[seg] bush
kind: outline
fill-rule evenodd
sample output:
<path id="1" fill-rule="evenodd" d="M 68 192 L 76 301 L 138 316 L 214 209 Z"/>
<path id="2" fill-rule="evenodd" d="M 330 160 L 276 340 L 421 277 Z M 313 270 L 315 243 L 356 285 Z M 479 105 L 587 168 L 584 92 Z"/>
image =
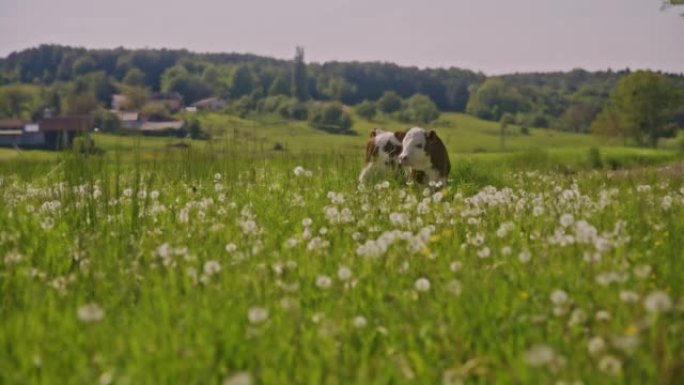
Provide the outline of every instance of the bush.
<path id="1" fill-rule="evenodd" d="M 203 140 L 204 139 L 210 139 L 211 135 L 203 131 L 200 121 L 197 119 L 193 119 L 188 121 L 186 127 L 187 132 L 189 136 L 193 139 Z"/>
<path id="2" fill-rule="evenodd" d="M 377 112 L 377 104 L 371 101 L 365 100 L 358 104 L 355 108 L 356 113 L 363 118 L 367 120 L 371 120 L 375 116 Z"/>
<path id="3" fill-rule="evenodd" d="M 594 169 L 599 169 L 603 168 L 603 162 L 602 157 L 600 151 L 598 147 L 590 147 L 587 154 L 587 159 L 589 166 L 590 167 Z"/>
<path id="4" fill-rule="evenodd" d="M 329 132 L 339 134 L 353 134 L 354 132 L 350 129 L 353 124 L 352 120 L 348 113 L 343 110 L 341 104 L 337 103 L 326 103 L 326 104 L 313 105 L 309 114 L 309 123 L 314 127 Z"/>
<path id="5" fill-rule="evenodd" d="M 117 115 L 111 112 L 104 109 L 99 109 L 93 113 L 93 120 L 94 126 L 103 132 L 117 132 L 120 128 L 121 124 L 119 119 Z"/>
<path id="6" fill-rule="evenodd" d="M 412 123 L 419 123 L 426 124 L 435 120 L 439 117 L 440 113 L 433 101 L 428 96 L 421 94 L 415 94 L 406 101 L 404 108 L 397 116 L 400 121 Z"/>
<path id="7" fill-rule="evenodd" d="M 386 91 L 383 95 L 377 102 L 377 106 L 380 111 L 386 114 L 389 114 L 398 111 L 402 108 L 402 100 L 400 96 L 396 92 L 392 91 Z"/>
<path id="8" fill-rule="evenodd" d="M 265 98 L 260 100 L 257 104 L 257 110 L 259 114 L 268 114 L 277 113 L 283 116 L 287 117 L 288 113 L 288 108 L 291 102 L 291 98 L 287 96 L 283 95 L 277 95 L 275 96 L 269 96 Z"/>

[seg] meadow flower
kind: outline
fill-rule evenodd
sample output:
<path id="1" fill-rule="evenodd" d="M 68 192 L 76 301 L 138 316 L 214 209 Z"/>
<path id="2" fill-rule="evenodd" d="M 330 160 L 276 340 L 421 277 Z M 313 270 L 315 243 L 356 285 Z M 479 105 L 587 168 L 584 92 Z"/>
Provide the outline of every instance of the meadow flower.
<path id="1" fill-rule="evenodd" d="M 462 265 L 462 263 L 458 261 L 455 261 L 450 263 L 449 268 L 452 272 L 457 272 L 461 269 Z"/>
<path id="2" fill-rule="evenodd" d="M 209 276 L 213 275 L 221 271 L 221 266 L 219 262 L 214 260 L 209 260 L 204 263 L 203 269 L 204 275 L 205 273 L 208 277 Z"/>
<path id="3" fill-rule="evenodd" d="M 225 245 L 225 249 L 228 253 L 232 253 L 236 251 L 238 246 L 233 243 L 228 243 Z"/>
<path id="4" fill-rule="evenodd" d="M 585 322 L 587 318 L 586 312 L 584 310 L 580 309 L 575 309 L 571 314 L 570 319 L 568 323 L 569 326 L 573 326 L 581 324 Z"/>
<path id="5" fill-rule="evenodd" d="M 559 222 L 560 223 L 562 227 L 566 227 L 566 228 L 574 223 L 574 217 L 573 215 L 569 213 L 564 213 L 566 214 L 561 215 Z"/>
<path id="6" fill-rule="evenodd" d="M 103 309 L 99 305 L 92 303 L 81 306 L 77 311 L 77 316 L 79 320 L 85 323 L 93 323 L 101 321 L 104 317 L 105 313 Z"/>
<path id="7" fill-rule="evenodd" d="M 365 317 L 361 316 L 358 316 L 353 319 L 353 323 L 356 328 L 363 328 L 367 325 L 367 321 Z"/>
<path id="8" fill-rule="evenodd" d="M 462 286 L 460 282 L 456 279 L 452 279 L 447 285 L 447 290 L 453 294 L 457 296 L 461 294 L 462 292 Z"/>
<path id="9" fill-rule="evenodd" d="M 16 251 L 10 251 L 5 255 L 4 260 L 5 265 L 10 265 L 19 263 L 23 259 L 23 255 Z"/>
<path id="10" fill-rule="evenodd" d="M 252 385 L 253 382 L 251 374 L 248 372 L 239 372 L 228 377 L 223 380 L 222 385 Z"/>
<path id="11" fill-rule="evenodd" d="M 430 285 L 431 287 L 430 281 L 426 278 L 418 278 L 420 279 L 416 280 L 414 286 L 417 291 L 422 292 L 426 292 L 430 290 Z"/>
<path id="12" fill-rule="evenodd" d="M 604 310 L 600 310 L 596 312 L 595 316 L 596 320 L 601 321 L 608 321 L 612 318 L 609 312 Z"/>
<path id="13" fill-rule="evenodd" d="M 596 355 L 600 353 L 605 349 L 606 345 L 605 341 L 603 338 L 599 337 L 593 337 L 588 341 L 588 345 L 587 346 L 588 350 L 591 355 Z"/>
<path id="14" fill-rule="evenodd" d="M 671 310 L 673 305 L 670 296 L 666 292 L 662 291 L 656 291 L 649 294 L 644 300 L 644 306 L 647 311 L 654 314 L 667 312 Z"/>
<path id="15" fill-rule="evenodd" d="M 491 250 L 487 247 L 485 246 L 477 252 L 477 256 L 482 259 L 484 259 L 490 257 L 491 253 Z"/>
<path id="16" fill-rule="evenodd" d="M 269 311 L 265 308 L 256 306 L 250 308 L 247 315 L 249 322 L 253 324 L 259 324 L 263 323 L 268 320 L 269 316 Z"/>
<path id="17" fill-rule="evenodd" d="M 644 279 L 648 278 L 652 271 L 652 269 L 650 265 L 638 265 L 640 266 L 635 266 L 633 270 L 634 274 L 637 278 Z"/>
<path id="18" fill-rule="evenodd" d="M 598 368 L 602 371 L 612 375 L 620 375 L 622 371 L 622 365 L 621 361 L 617 358 L 611 355 L 606 355 L 601 358 L 598 363 Z"/>
<path id="19" fill-rule="evenodd" d="M 568 295 L 565 291 L 561 290 L 555 290 L 551 293 L 550 297 L 551 301 L 556 305 L 561 305 L 565 304 L 568 300 L 569 299 Z"/>
<path id="20" fill-rule="evenodd" d="M 632 354 L 638 346 L 640 342 L 639 337 L 635 335 L 631 336 L 617 336 L 612 339 L 612 345 L 617 349 L 621 351 L 626 354 Z"/>
<path id="21" fill-rule="evenodd" d="M 546 345 L 536 345 L 524 352 L 524 358 L 528 365 L 534 367 L 538 367 L 545 366 L 551 364 L 556 356 L 554 350 L 550 347 Z"/>
<path id="22" fill-rule="evenodd" d="M 352 276 L 352 272 L 349 268 L 345 266 L 341 266 L 338 270 L 337 275 L 340 280 L 343 281 L 349 280 Z"/>
<path id="23" fill-rule="evenodd" d="M 315 283 L 317 287 L 322 289 L 326 289 L 330 288 L 332 284 L 332 280 L 330 277 L 323 275 L 318 275 L 316 279 Z"/>
<path id="24" fill-rule="evenodd" d="M 620 300 L 626 303 L 633 303 L 638 301 L 639 300 L 639 296 L 636 292 L 627 290 L 624 290 L 619 293 Z"/>
<path id="25" fill-rule="evenodd" d="M 302 226 L 307 227 L 311 226 L 313 222 L 313 220 L 311 218 L 307 217 L 308 218 L 304 218 L 301 222 Z"/>
<path id="26" fill-rule="evenodd" d="M 525 264 L 531 261 L 531 255 L 529 251 L 525 249 L 526 250 L 522 250 L 518 255 L 518 258 L 521 263 Z"/>

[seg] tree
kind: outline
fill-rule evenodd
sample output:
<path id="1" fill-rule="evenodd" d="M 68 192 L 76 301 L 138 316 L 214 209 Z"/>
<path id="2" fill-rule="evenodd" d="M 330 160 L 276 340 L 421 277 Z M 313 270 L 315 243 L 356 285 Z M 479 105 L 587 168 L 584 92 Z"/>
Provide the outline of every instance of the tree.
<path id="1" fill-rule="evenodd" d="M 560 122 L 562 130 L 571 131 L 578 133 L 586 133 L 589 129 L 590 124 L 595 118 L 600 110 L 600 107 L 587 103 L 579 102 L 571 105 L 564 111 L 560 118 Z"/>
<path id="2" fill-rule="evenodd" d="M 133 111 L 137 111 L 142 109 L 147 103 L 149 99 L 150 95 L 149 91 L 145 88 L 140 87 L 136 86 L 121 86 L 122 93 L 127 98 L 123 107 L 126 110 Z"/>
<path id="3" fill-rule="evenodd" d="M 322 103 L 314 106 L 309 114 L 309 121 L 312 126 L 319 129 L 333 133 L 342 134 L 349 134 L 353 132 L 350 129 L 353 124 L 352 120 L 348 113 L 344 111 L 341 104 L 336 102 L 331 103 Z"/>
<path id="4" fill-rule="evenodd" d="M 92 57 L 88 56 L 84 56 L 75 60 L 72 66 L 72 72 L 74 77 L 77 76 L 86 74 L 95 70 L 96 64 Z"/>
<path id="5" fill-rule="evenodd" d="M 405 106 L 399 115 L 399 119 L 406 122 L 427 124 L 435 120 L 439 117 L 440 113 L 435 104 L 428 96 L 421 94 L 415 94 L 406 100 Z"/>
<path id="6" fill-rule="evenodd" d="M 300 101 L 305 101 L 309 99 L 308 84 L 306 68 L 306 65 L 304 61 L 304 48 L 300 46 L 296 47 L 296 52 L 293 65 L 291 91 L 292 97 Z"/>
<path id="7" fill-rule="evenodd" d="M 508 112 L 506 112 L 501 116 L 500 121 L 500 130 L 501 150 L 505 149 L 505 138 L 507 134 L 509 125 L 515 123 L 515 119 L 514 115 Z"/>
<path id="8" fill-rule="evenodd" d="M 290 96 L 290 87 L 285 77 L 281 76 L 277 76 L 272 82 L 268 90 L 268 95 L 271 96 L 283 95 Z"/>
<path id="9" fill-rule="evenodd" d="M 620 137 L 625 143 L 627 138 L 633 135 L 630 128 L 623 123 L 619 111 L 615 106 L 609 105 L 604 108 L 597 116 L 591 124 L 589 128 L 589 131 L 597 135 L 609 137 Z"/>
<path id="10" fill-rule="evenodd" d="M 231 80 L 230 91 L 230 96 L 233 98 L 238 98 L 245 95 L 249 95 L 252 91 L 254 87 L 254 80 L 252 75 L 248 67 L 244 65 L 241 65 L 236 68 L 234 72 Z"/>
<path id="11" fill-rule="evenodd" d="M 28 119 L 34 102 L 34 96 L 22 86 L 9 86 L 0 89 L 0 117 L 5 118 Z"/>
<path id="12" fill-rule="evenodd" d="M 377 112 L 377 108 L 376 104 L 372 101 L 365 100 L 358 104 L 355 108 L 356 113 L 363 118 L 370 121 L 375 116 Z"/>
<path id="13" fill-rule="evenodd" d="M 202 99 L 212 95 L 213 91 L 211 86 L 203 81 L 199 75 L 189 73 L 183 66 L 177 65 L 168 69 L 163 73 L 161 83 L 162 91 L 167 92 L 177 92 L 182 96 L 185 103 L 191 103 Z"/>
<path id="14" fill-rule="evenodd" d="M 382 96 L 377 102 L 377 106 L 380 111 L 386 114 L 389 114 L 400 110 L 402 106 L 402 100 L 400 96 L 396 92 L 392 91 L 385 91 Z"/>
<path id="15" fill-rule="evenodd" d="M 144 87 L 146 84 L 145 79 L 145 75 L 138 67 L 133 67 L 126 72 L 126 74 L 122 80 L 124 84 L 132 86 Z"/>
<path id="16" fill-rule="evenodd" d="M 669 123 L 680 104 L 681 96 L 677 89 L 673 86 L 667 77 L 661 74 L 648 71 L 637 71 L 622 78 L 618 83 L 611 95 L 611 100 L 621 120 L 621 124 L 631 133 L 638 144 L 647 144 L 656 148 L 659 138 L 671 136 Z"/>

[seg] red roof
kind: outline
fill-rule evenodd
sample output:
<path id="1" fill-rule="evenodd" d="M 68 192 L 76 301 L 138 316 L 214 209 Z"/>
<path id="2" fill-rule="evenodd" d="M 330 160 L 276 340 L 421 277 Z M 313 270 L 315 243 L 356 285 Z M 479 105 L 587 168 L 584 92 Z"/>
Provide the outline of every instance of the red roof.
<path id="1" fill-rule="evenodd" d="M 24 123 L 22 120 L 14 119 L 0 119 L 0 129 L 15 129 L 23 127 Z"/>
<path id="2" fill-rule="evenodd" d="M 42 120 L 38 123 L 40 132 L 53 131 L 86 131 L 90 128 L 91 121 L 88 116 L 66 116 L 62 117 L 48 118 Z"/>

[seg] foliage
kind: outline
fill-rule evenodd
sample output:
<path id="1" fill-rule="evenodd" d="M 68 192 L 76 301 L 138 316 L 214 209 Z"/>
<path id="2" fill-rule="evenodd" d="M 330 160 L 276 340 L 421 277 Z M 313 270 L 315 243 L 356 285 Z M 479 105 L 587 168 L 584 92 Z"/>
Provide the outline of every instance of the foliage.
<path id="1" fill-rule="evenodd" d="M 121 127 L 121 123 L 117 115 L 105 109 L 101 108 L 93 112 L 93 125 L 101 131 L 104 132 L 111 132 L 109 133 L 117 132 Z"/>
<path id="2" fill-rule="evenodd" d="M 364 101 L 355 106 L 355 110 L 358 115 L 367 120 L 372 120 L 375 116 L 377 112 L 378 108 L 376 103 L 372 101 L 364 100 Z"/>
<path id="3" fill-rule="evenodd" d="M 309 123 L 314 127 L 328 132 L 340 134 L 354 134 L 350 129 L 353 124 L 351 117 L 348 113 L 344 111 L 341 104 L 332 102 L 334 103 L 319 103 L 312 105 L 308 115 Z"/>
<path id="4" fill-rule="evenodd" d="M 611 95 L 611 101 L 627 131 L 633 135 L 637 143 L 656 146 L 659 138 L 673 136 L 675 133 L 668 124 L 673 117 L 675 110 L 682 104 L 682 97 L 681 92 L 674 88 L 667 77 L 661 74 L 645 71 L 637 71 L 621 79 Z"/>
<path id="5" fill-rule="evenodd" d="M 272 82 L 268 89 L 268 95 L 271 96 L 282 95 L 287 96 L 291 96 L 290 84 L 284 76 L 277 76 Z"/>
<path id="6" fill-rule="evenodd" d="M 398 118 L 400 121 L 419 124 L 427 124 L 435 120 L 439 117 L 440 113 L 433 101 L 428 96 L 421 94 L 415 94 L 405 101 L 402 106 L 402 110 L 398 114 Z"/>
<path id="7" fill-rule="evenodd" d="M 120 87 L 123 95 L 125 96 L 126 100 L 123 106 L 122 106 L 124 110 L 133 111 L 137 111 L 141 109 L 146 105 L 148 101 L 150 96 L 150 92 L 146 89 L 141 87 L 135 86 L 130 86 L 122 85 Z"/>
<path id="8" fill-rule="evenodd" d="M 144 87 L 146 84 L 146 78 L 145 73 L 138 68 L 134 67 L 128 70 L 122 80 L 123 83 L 130 86 Z"/>
<path id="9" fill-rule="evenodd" d="M 30 117 L 31 112 L 34 107 L 35 101 L 34 95 L 28 90 L 26 88 L 19 85 L 13 85 L 0 88 L 0 118 L 10 118 L 28 120 Z"/>
<path id="10" fill-rule="evenodd" d="M 177 65 L 166 70 L 162 76 L 161 81 L 161 90 L 164 92 L 177 92 L 182 96 L 185 103 L 189 104 L 207 97 L 211 96 L 213 92 L 212 87 L 201 79 L 199 75 L 190 73 L 183 66 Z"/>
<path id="11" fill-rule="evenodd" d="M 402 100 L 400 96 L 396 92 L 392 91 L 385 91 L 377 102 L 377 106 L 379 111 L 385 114 L 390 114 L 399 111 L 402 107 Z"/>
<path id="12" fill-rule="evenodd" d="M 292 97 L 300 101 L 306 101 L 310 97 L 308 89 L 307 70 L 304 60 L 304 48 L 297 46 L 295 56 L 293 63 L 292 74 L 291 93 Z"/>

